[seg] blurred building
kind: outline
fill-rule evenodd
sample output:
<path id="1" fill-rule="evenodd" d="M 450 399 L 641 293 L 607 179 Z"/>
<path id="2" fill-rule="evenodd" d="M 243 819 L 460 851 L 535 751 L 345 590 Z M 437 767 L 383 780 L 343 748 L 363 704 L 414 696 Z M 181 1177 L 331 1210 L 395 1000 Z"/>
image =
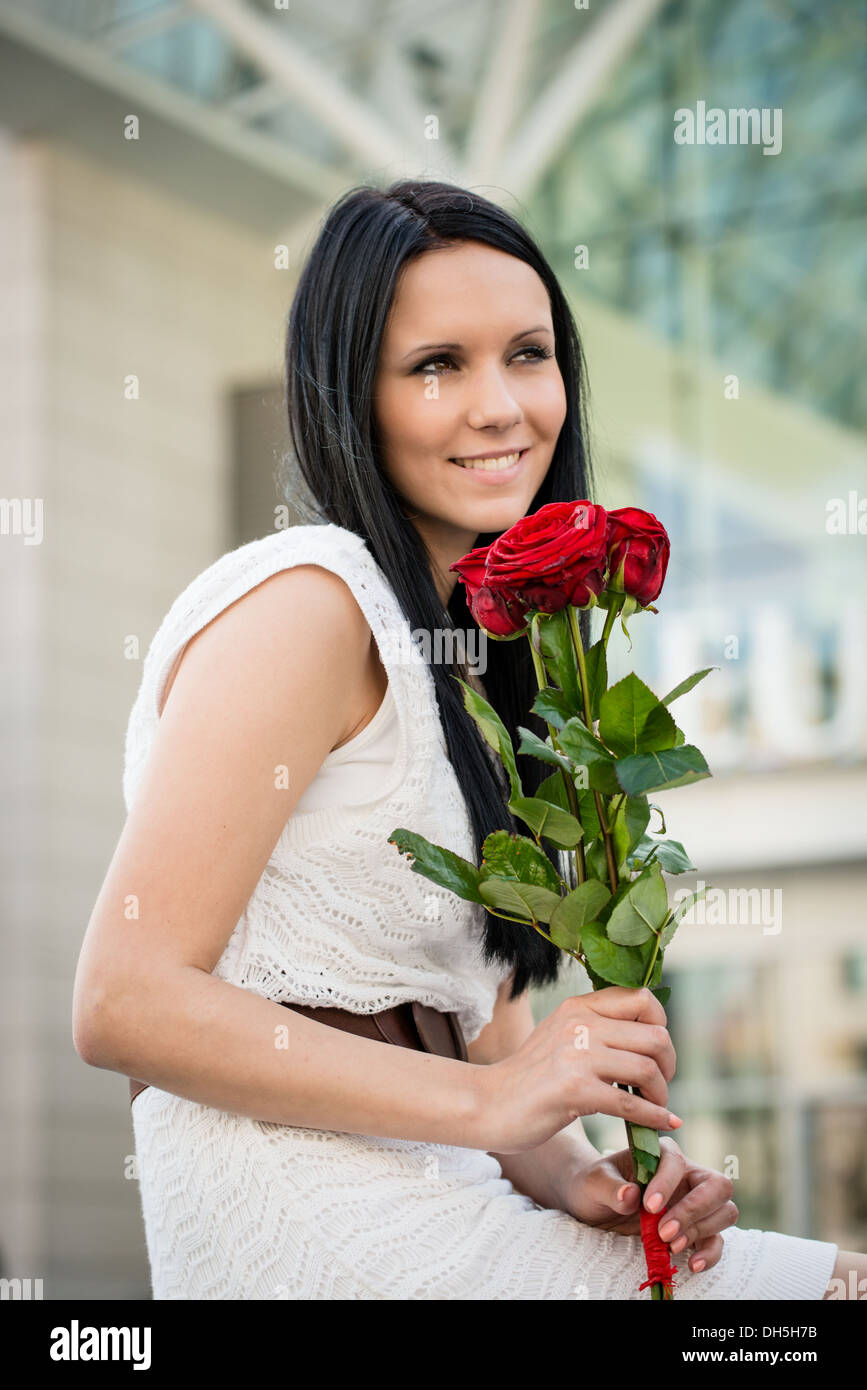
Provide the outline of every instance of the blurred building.
<path id="1" fill-rule="evenodd" d="M 324 208 L 352 183 L 428 174 L 471 184 L 517 213 L 540 239 L 574 304 L 589 363 L 601 502 L 654 509 L 672 533 L 673 557 L 661 612 L 632 623 L 633 652 L 616 633 L 611 645 L 660 692 L 701 666 L 718 668 L 676 707 L 687 736 L 706 753 L 714 779 L 658 797 L 671 835 L 684 842 L 700 877 L 725 897 L 722 919 L 683 924 L 666 960 L 669 1019 L 680 1061 L 670 1100 L 685 1118 L 682 1143 L 693 1158 L 733 1173 L 742 1222 L 867 1247 L 867 1057 L 865 568 L 864 363 L 856 309 L 865 276 L 863 13 L 841 0 L 815 10 L 754 0 L 609 0 L 584 10 L 540 0 L 426 6 L 418 0 L 297 0 L 287 9 L 250 0 L 0 1 L 0 242 L 3 464 L 0 504 L 3 756 L 0 1015 L 0 1273 L 44 1279 L 45 1297 L 147 1297 L 148 1281 L 124 1080 L 84 1066 L 71 1046 L 71 985 L 81 939 L 122 826 L 122 737 L 150 639 L 173 597 L 220 553 L 273 528 L 283 452 L 282 345 L 293 284 Z M 782 111 L 782 144 L 677 145 L 673 112 L 698 104 Z M 560 989 L 534 996 L 537 1018 L 583 980 L 567 971 Z M 623 1146 L 618 1122 L 587 1121 L 599 1146 Z"/>

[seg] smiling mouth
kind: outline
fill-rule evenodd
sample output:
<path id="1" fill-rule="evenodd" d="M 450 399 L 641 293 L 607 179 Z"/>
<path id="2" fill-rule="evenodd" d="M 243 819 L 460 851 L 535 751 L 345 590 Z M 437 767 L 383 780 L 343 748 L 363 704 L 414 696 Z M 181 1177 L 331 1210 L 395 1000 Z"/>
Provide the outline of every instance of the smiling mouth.
<path id="1" fill-rule="evenodd" d="M 505 471 L 515 466 L 528 450 L 524 449 L 486 458 L 453 458 L 449 460 L 461 467 L 472 470 L 496 472 Z"/>

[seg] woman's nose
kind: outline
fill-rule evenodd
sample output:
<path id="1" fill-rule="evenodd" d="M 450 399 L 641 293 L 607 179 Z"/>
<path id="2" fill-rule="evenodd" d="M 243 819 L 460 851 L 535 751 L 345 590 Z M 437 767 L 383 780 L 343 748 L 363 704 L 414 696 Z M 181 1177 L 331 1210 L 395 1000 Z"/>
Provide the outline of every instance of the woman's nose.
<path id="1" fill-rule="evenodd" d="M 518 403 L 512 395 L 502 374 L 497 369 L 478 374 L 468 385 L 471 401 L 467 416 L 468 425 L 476 429 L 487 427 L 507 428 L 522 418 L 522 411 Z"/>

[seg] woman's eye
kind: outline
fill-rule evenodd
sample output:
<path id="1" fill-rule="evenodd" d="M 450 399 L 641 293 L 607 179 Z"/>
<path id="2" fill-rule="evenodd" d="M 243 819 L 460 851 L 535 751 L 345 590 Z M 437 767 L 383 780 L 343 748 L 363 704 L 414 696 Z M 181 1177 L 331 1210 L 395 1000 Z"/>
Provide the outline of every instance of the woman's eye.
<path id="1" fill-rule="evenodd" d="M 539 345 L 532 345 L 518 351 L 517 357 L 528 353 L 537 360 L 544 360 L 554 355 L 550 350 Z"/>
<path id="2" fill-rule="evenodd" d="M 444 363 L 453 364 L 453 360 L 448 356 L 440 356 L 428 359 L 417 366 L 414 370 L 419 373 L 426 374 L 430 374 L 431 368 L 431 364 L 440 363 Z"/>
<path id="3" fill-rule="evenodd" d="M 450 355 L 442 355 L 425 360 L 413 369 L 414 373 L 423 374 L 431 374 L 439 370 L 440 366 L 452 367 L 456 364 Z M 510 362 L 525 356 L 529 356 L 531 360 L 544 360 L 553 357 L 553 351 L 540 345 L 530 345 L 513 354 Z"/>

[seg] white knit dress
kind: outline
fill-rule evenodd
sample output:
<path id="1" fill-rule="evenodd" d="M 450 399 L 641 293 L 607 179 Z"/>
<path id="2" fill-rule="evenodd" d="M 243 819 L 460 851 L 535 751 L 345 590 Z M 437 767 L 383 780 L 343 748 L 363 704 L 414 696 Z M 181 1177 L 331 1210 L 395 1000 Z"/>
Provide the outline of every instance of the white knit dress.
<path id="1" fill-rule="evenodd" d="M 150 1086 L 135 1099 L 132 1111 L 146 1242 L 155 1299 L 622 1300 L 650 1298 L 640 1239 L 586 1227 L 564 1212 L 545 1209 L 511 1187 L 496 1159 L 482 1150 L 262 1122 L 222 1111 Z M 390 783 L 375 803 L 292 814 L 213 974 L 272 999 L 372 1013 L 411 999 L 457 1013 L 470 1043 L 490 1020 L 498 986 L 509 970 L 483 966 L 480 953 L 482 907 L 464 902 L 416 873 L 387 837 L 398 827 L 409 828 L 474 860 L 470 822 L 439 724 L 432 678 L 393 592 L 362 539 L 335 525 L 304 525 L 277 532 L 226 554 L 200 574 L 172 604 L 149 648 L 127 732 L 124 789 L 127 808 L 132 805 L 158 721 L 158 700 L 176 657 L 193 635 L 231 603 L 280 569 L 314 562 L 340 575 L 351 588 L 377 640 L 398 712 L 398 750 Z M 712 1270 L 691 1274 L 684 1254 L 677 1257 L 677 1299 L 822 1299 L 838 1249 L 831 1243 L 736 1227 L 724 1232 L 725 1252 Z"/>

